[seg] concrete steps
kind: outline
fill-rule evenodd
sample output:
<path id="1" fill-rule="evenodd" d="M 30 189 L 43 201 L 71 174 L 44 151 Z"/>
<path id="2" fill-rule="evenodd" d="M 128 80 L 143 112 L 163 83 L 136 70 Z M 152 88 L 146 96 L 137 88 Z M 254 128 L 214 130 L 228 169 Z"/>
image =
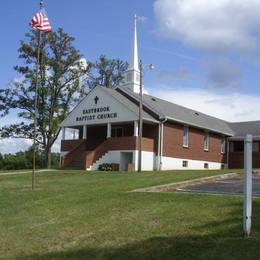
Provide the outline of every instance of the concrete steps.
<path id="1" fill-rule="evenodd" d="M 107 151 L 105 154 L 100 157 L 100 158 L 87 168 L 88 171 L 93 170 L 97 170 L 100 164 L 105 163 L 107 162 L 104 161 L 103 163 L 103 161 L 108 153 Z"/>

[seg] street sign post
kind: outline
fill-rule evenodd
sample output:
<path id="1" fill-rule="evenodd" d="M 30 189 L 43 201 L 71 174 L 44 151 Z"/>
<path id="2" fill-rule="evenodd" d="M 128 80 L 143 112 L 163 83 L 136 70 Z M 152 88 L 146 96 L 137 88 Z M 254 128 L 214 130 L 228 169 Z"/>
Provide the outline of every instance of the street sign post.
<path id="1" fill-rule="evenodd" d="M 243 225 L 244 233 L 247 237 L 250 236 L 251 232 L 251 226 L 252 206 L 252 144 L 253 140 L 252 135 L 246 135 L 244 143 L 244 206 L 243 221 Z"/>

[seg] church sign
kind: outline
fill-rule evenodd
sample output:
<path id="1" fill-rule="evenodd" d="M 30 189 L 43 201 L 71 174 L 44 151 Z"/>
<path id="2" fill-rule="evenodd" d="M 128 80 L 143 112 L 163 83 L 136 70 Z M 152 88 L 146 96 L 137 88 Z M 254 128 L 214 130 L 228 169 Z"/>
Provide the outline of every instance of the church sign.
<path id="1" fill-rule="evenodd" d="M 111 112 L 110 107 L 111 106 L 107 106 L 103 107 L 93 108 L 83 109 L 82 114 L 84 115 L 76 117 L 76 121 L 78 122 L 95 120 L 106 119 L 117 118 L 117 113 L 115 112 Z"/>

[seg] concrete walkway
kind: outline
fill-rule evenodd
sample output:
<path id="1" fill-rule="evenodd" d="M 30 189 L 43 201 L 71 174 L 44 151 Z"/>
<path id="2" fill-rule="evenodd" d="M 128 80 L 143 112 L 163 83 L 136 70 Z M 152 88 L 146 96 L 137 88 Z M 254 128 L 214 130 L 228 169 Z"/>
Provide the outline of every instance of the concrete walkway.
<path id="1" fill-rule="evenodd" d="M 28 173 L 32 173 L 32 170 L 25 170 L 27 171 L 22 171 L 10 172 L 12 171 L 8 172 L 0 172 L 0 176 L 13 175 L 24 174 Z M 59 171 L 55 169 L 44 169 L 42 170 L 37 170 L 34 172 L 38 173 L 42 172 L 55 171 Z"/>

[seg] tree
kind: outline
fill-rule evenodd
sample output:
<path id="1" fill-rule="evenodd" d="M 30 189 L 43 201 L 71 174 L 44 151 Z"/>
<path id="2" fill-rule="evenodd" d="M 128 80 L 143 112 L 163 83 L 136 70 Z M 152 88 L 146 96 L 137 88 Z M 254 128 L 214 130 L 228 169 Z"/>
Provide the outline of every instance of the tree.
<path id="1" fill-rule="evenodd" d="M 59 125 L 67 115 L 72 107 L 76 104 L 85 92 L 84 79 L 89 68 L 83 61 L 82 57 L 79 52 L 73 45 L 74 38 L 68 35 L 60 28 L 55 32 L 44 35 L 41 44 L 39 72 L 38 97 L 37 130 L 37 136 L 36 143 L 44 150 L 46 167 L 51 167 L 51 148 L 58 136 L 60 131 Z M 11 86 L 0 90 L 0 106 L 1 116 L 5 116 L 12 110 L 17 110 L 21 122 L 0 128 L 0 136 L 4 138 L 8 137 L 33 139 L 33 121 L 35 113 L 34 104 L 35 95 L 37 50 L 38 42 L 38 32 L 32 31 L 26 35 L 28 42 L 21 41 L 21 46 L 18 51 L 19 57 L 22 61 L 22 65 L 15 66 L 15 70 L 21 75 L 21 79 L 12 83 Z"/>
<path id="2" fill-rule="evenodd" d="M 97 61 L 93 63 L 89 63 L 89 68 L 90 70 L 88 75 L 87 84 L 89 88 L 90 89 L 91 89 L 97 86 L 109 87 L 113 87 L 117 86 L 122 82 L 123 78 L 123 74 L 126 69 L 127 69 L 128 65 L 128 63 L 123 61 L 119 59 L 108 59 L 105 55 L 101 55 Z"/>
<path id="3" fill-rule="evenodd" d="M 1 152 L 0 155 L 0 170 L 13 170 L 24 169 L 28 169 L 32 168 L 32 161 L 33 147 L 31 147 L 26 151 L 21 151 L 14 154 L 9 154 L 1 155 Z M 36 157 L 36 168 L 40 169 L 45 167 L 44 162 L 44 154 L 38 148 L 36 151 L 37 156 Z M 59 154 L 56 153 L 52 153 L 52 167 L 58 168 L 59 164 Z"/>

